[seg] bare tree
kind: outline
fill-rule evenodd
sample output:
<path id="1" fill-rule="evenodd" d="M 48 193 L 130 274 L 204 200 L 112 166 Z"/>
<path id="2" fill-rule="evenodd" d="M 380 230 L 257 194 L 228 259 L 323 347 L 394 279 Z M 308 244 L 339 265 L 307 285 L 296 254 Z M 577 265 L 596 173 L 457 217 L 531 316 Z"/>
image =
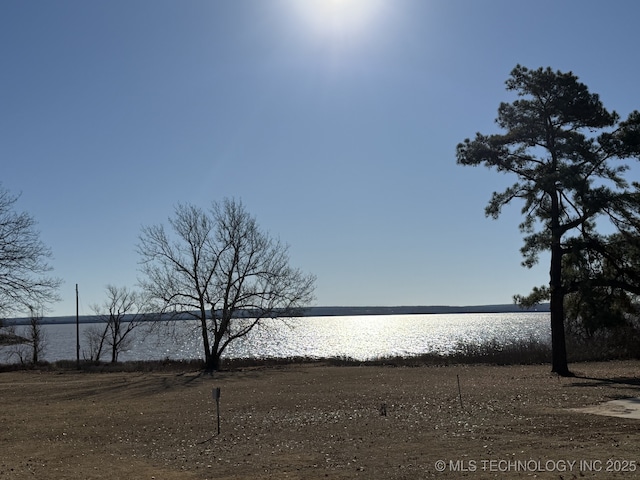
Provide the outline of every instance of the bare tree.
<path id="1" fill-rule="evenodd" d="M 5 353 L 10 357 L 16 355 L 15 349 L 21 347 L 21 344 L 26 343 L 26 339 L 18 335 L 16 329 L 16 325 L 11 325 L 3 324 L 0 330 L 0 352 Z"/>
<path id="2" fill-rule="evenodd" d="M 19 197 L 12 195 L 0 185 L 0 315 L 6 315 L 11 314 L 31 305 L 43 305 L 58 300 L 57 289 L 61 283 L 60 279 L 47 276 L 51 269 L 46 260 L 51 257 L 51 251 L 42 242 L 36 229 L 36 223 L 32 216 L 25 212 L 20 213 L 14 212 L 14 205 Z"/>
<path id="3" fill-rule="evenodd" d="M 126 351 L 130 348 L 132 339 L 131 332 L 138 327 L 145 321 L 146 305 L 141 294 L 126 287 L 119 287 L 112 285 L 107 285 L 106 290 L 107 297 L 103 305 L 94 305 L 92 308 L 105 327 L 90 328 L 85 336 L 89 340 L 90 360 L 99 362 L 105 344 L 110 347 L 111 357 L 111 363 L 118 362 L 118 357 L 121 352 Z"/>
<path id="4" fill-rule="evenodd" d="M 27 333 L 26 337 L 32 349 L 32 363 L 36 365 L 44 353 L 46 345 L 46 337 L 42 327 L 42 323 L 43 315 L 41 311 L 37 312 L 35 308 L 30 307 L 30 316 L 29 323 L 27 327 Z"/>
<path id="5" fill-rule="evenodd" d="M 17 357 L 21 364 L 36 364 L 41 361 L 46 347 L 46 336 L 42 326 L 43 315 L 42 310 L 29 306 L 30 314 L 28 323 L 18 330 L 15 325 L 7 326 L 7 337 L 9 341 L 10 350 L 8 352 L 10 356 Z"/>
<path id="6" fill-rule="evenodd" d="M 42 329 L 42 317 L 43 319 L 42 311 L 36 312 L 35 308 L 30 308 L 31 314 L 29 318 L 29 324 L 27 328 L 27 337 L 31 344 L 32 353 L 31 358 L 31 362 L 35 364 L 42 358 L 46 345 L 46 337 L 44 332 Z"/>
<path id="7" fill-rule="evenodd" d="M 240 201 L 226 199 L 221 203 L 213 203 L 209 212 L 191 205 L 179 205 L 169 223 L 171 230 L 169 234 L 161 224 L 142 228 L 138 250 L 142 258 L 142 271 L 147 278 L 140 283 L 150 297 L 162 303 L 162 311 L 176 316 L 197 319 L 202 340 L 207 371 L 220 368 L 221 357 L 230 343 L 245 336 L 265 319 L 297 316 L 313 299 L 315 277 L 289 266 L 288 247 L 261 230 L 254 217 L 249 214 Z"/>
<path id="8" fill-rule="evenodd" d="M 83 358 L 91 362 L 99 363 L 104 352 L 108 331 L 109 333 L 109 323 L 101 323 L 88 326 L 83 332 L 83 335 L 86 342 L 87 348 L 83 350 Z"/>

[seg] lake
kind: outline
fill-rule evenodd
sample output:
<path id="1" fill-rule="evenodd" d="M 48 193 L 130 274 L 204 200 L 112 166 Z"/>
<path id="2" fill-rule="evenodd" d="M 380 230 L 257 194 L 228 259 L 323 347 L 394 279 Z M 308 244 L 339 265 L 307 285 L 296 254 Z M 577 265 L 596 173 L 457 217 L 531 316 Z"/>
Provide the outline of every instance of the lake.
<path id="1" fill-rule="evenodd" d="M 285 322 L 278 320 L 267 320 L 264 328 L 252 331 L 250 335 L 229 345 L 225 358 L 263 358 L 268 357 L 281 358 L 299 356 L 315 358 L 328 357 L 348 357 L 359 360 L 365 360 L 388 356 L 411 356 L 434 352 L 445 354 L 451 352 L 461 343 L 480 343 L 495 340 L 501 343 L 533 339 L 546 343 L 550 342 L 550 318 L 548 312 L 516 313 L 392 315 L 306 317 L 290 319 Z M 176 321 L 170 330 L 161 328 L 150 331 L 144 325 L 133 331 L 133 341 L 129 350 L 120 354 L 119 361 L 136 360 L 188 359 L 202 358 L 202 341 L 197 330 L 197 323 L 190 321 Z M 76 360 L 76 324 L 71 324 L 42 325 L 46 340 L 46 346 L 42 361 Z M 93 324 L 80 324 L 81 353 L 87 348 L 83 332 Z M 0 362 L 7 363 L 10 346 L 0 349 Z M 110 360 L 108 353 L 102 359 Z"/>

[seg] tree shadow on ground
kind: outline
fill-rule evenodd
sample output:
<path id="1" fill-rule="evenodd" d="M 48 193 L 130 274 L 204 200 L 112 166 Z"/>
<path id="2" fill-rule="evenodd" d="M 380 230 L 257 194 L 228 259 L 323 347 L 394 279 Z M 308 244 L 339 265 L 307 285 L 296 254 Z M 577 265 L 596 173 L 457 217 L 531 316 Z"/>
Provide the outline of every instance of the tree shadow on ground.
<path id="1" fill-rule="evenodd" d="M 60 400 L 86 399 L 96 396 L 114 400 L 150 397 L 179 390 L 205 388 L 209 389 L 215 386 L 226 385 L 249 379 L 257 380 L 265 375 L 266 370 L 252 369 L 237 371 L 225 371 L 210 373 L 202 371 L 176 372 L 100 373 L 74 373 L 68 374 L 69 382 L 54 397 Z"/>
<path id="2" fill-rule="evenodd" d="M 571 382 L 570 386 L 575 387 L 608 387 L 614 390 L 623 390 L 627 393 L 620 392 L 620 394 L 610 397 L 615 399 L 628 398 L 635 394 L 640 395 L 640 378 L 636 377 L 620 377 L 604 378 L 585 376 L 576 375 L 575 379 L 580 381 Z M 640 399 L 637 400 L 640 404 Z"/>

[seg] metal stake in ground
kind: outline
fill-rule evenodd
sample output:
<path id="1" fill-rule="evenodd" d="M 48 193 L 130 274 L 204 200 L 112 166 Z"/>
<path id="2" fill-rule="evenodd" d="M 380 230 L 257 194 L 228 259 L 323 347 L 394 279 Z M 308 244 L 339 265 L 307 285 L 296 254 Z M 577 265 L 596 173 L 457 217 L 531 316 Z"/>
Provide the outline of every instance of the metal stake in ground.
<path id="1" fill-rule="evenodd" d="M 461 392 L 460 382 L 459 375 L 456 375 L 457 379 L 458 390 L 459 394 L 459 398 L 461 409 L 462 410 L 464 410 L 463 407 Z"/>
<path id="2" fill-rule="evenodd" d="M 216 402 L 217 422 L 217 430 L 218 436 L 220 433 L 220 415 L 219 402 L 220 398 L 221 390 L 218 386 L 212 390 L 213 397 Z"/>

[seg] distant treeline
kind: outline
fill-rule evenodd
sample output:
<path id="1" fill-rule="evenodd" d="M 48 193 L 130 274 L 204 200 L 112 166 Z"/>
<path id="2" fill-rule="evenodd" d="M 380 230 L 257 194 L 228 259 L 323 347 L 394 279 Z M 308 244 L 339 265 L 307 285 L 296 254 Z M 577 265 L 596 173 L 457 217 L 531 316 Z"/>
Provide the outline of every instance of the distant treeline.
<path id="1" fill-rule="evenodd" d="M 369 315 L 387 315 L 450 314 L 473 313 L 497 313 L 520 312 L 549 312 L 549 304 L 545 303 L 533 308 L 524 309 L 517 305 L 513 304 L 484 305 L 474 306 L 405 306 L 383 307 L 312 307 L 307 309 L 304 316 L 346 316 Z"/>
<path id="2" fill-rule="evenodd" d="M 337 306 L 319 307 L 309 307 L 300 313 L 299 317 L 344 316 L 383 315 L 451 314 L 474 313 L 497 313 L 520 312 L 549 312 L 549 304 L 545 303 L 533 308 L 523 309 L 517 305 L 513 304 L 484 305 L 470 306 L 403 306 L 381 307 L 341 307 Z M 41 324 L 65 324 L 76 323 L 76 316 L 43 317 Z M 5 319 L 1 321 L 6 325 L 24 325 L 29 323 L 30 318 L 21 318 Z M 79 323 L 97 323 L 102 321 L 101 317 L 93 315 L 83 315 L 78 317 Z M 159 316 L 161 320 L 186 320 L 194 318 L 186 314 L 172 316 L 166 315 Z M 246 318 L 252 318 L 252 311 L 244 311 L 240 316 Z M 147 317 L 149 321 L 157 320 L 159 315 L 150 313 Z"/>

